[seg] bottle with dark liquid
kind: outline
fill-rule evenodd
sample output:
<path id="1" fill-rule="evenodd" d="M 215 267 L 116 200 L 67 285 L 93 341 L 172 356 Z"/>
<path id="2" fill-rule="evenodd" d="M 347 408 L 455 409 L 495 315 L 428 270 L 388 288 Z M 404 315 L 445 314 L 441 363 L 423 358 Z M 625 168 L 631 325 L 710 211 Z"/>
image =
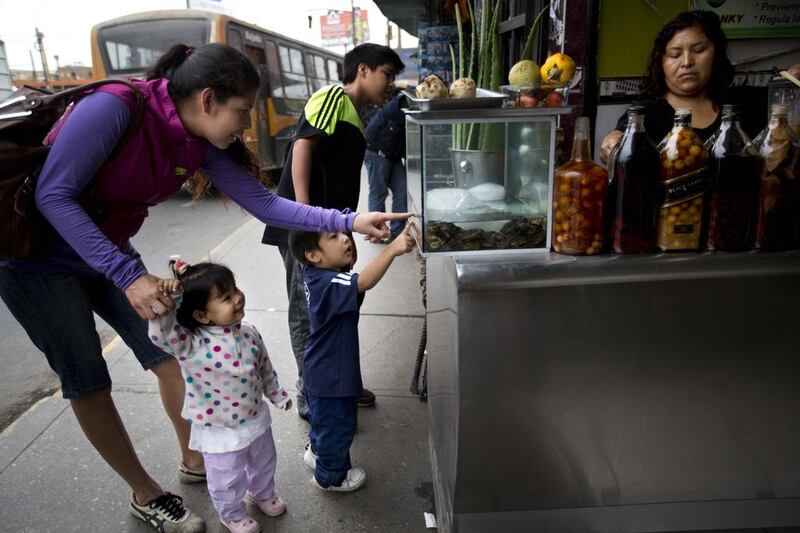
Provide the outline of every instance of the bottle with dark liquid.
<path id="1" fill-rule="evenodd" d="M 574 255 L 590 255 L 602 252 L 604 240 L 604 209 L 607 196 L 608 176 L 606 169 L 592 161 L 590 153 L 589 122 L 588 117 L 580 117 L 576 122 L 571 158 L 568 162 L 556 169 L 554 179 L 552 243 L 553 250 L 560 253 Z"/>
<path id="2" fill-rule="evenodd" d="M 661 177 L 657 192 L 657 228 L 656 245 L 663 251 L 697 250 L 700 245 L 707 168 L 709 155 L 702 142 L 691 127 L 691 109 L 681 108 L 675 110 L 674 126 L 659 146 L 661 161 Z"/>
<path id="3" fill-rule="evenodd" d="M 798 246 L 800 217 L 800 189 L 797 184 L 800 175 L 800 141 L 788 125 L 788 106 L 774 103 L 771 107 L 769 125 L 753 140 L 753 145 L 758 154 L 763 166 L 759 189 L 756 241 L 756 248 L 766 250 L 784 250 Z"/>
<path id="4" fill-rule="evenodd" d="M 755 221 L 760 170 L 760 163 L 754 148 L 749 144 L 750 140 L 740 127 L 738 106 L 724 105 L 722 109 L 722 119 L 720 129 L 705 143 L 710 153 L 708 176 L 709 180 L 705 248 L 709 250 L 738 251 L 750 249 L 754 243 Z"/>
<path id="5" fill-rule="evenodd" d="M 615 207 L 611 232 L 612 248 L 617 253 L 638 253 L 651 251 L 654 247 L 655 201 L 655 189 L 659 174 L 660 162 L 658 150 L 645 130 L 644 123 L 644 106 L 631 105 L 628 109 L 628 124 L 618 147 L 612 155 L 612 169 L 614 198 L 612 202 Z"/>

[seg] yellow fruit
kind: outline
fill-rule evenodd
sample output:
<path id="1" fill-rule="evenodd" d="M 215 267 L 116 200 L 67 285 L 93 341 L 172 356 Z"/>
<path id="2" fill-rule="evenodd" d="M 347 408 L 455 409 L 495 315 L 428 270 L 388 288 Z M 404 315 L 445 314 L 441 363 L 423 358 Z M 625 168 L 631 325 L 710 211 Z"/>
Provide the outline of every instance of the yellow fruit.
<path id="1" fill-rule="evenodd" d="M 555 53 L 547 58 L 541 69 L 541 78 L 542 82 L 554 82 L 565 83 L 572 79 L 575 73 L 576 65 L 574 61 L 570 57 L 565 54 L 559 53 Z"/>
<path id="2" fill-rule="evenodd" d="M 534 61 L 528 60 L 524 60 L 513 65 L 509 72 L 508 78 L 511 85 L 536 85 L 539 81 L 539 66 Z"/>

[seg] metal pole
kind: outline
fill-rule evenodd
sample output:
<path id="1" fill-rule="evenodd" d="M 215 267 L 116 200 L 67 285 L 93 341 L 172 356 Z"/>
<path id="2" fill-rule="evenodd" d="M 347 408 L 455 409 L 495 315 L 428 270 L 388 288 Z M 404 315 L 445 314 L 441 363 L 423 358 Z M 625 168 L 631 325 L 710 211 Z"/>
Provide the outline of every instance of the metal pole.
<path id="1" fill-rule="evenodd" d="M 397 28 L 397 48 L 402 48 L 401 38 L 402 30 L 398 23 Z"/>
<path id="2" fill-rule="evenodd" d="M 33 50 L 29 49 L 29 53 L 31 62 L 32 70 L 32 79 L 36 81 L 36 69 L 32 51 Z"/>
<path id="3" fill-rule="evenodd" d="M 37 41 L 42 62 L 43 66 L 46 86 L 47 89 L 51 89 L 51 81 L 49 69 L 47 61 L 45 49 L 43 43 L 43 39 L 44 35 L 35 27 Z"/>

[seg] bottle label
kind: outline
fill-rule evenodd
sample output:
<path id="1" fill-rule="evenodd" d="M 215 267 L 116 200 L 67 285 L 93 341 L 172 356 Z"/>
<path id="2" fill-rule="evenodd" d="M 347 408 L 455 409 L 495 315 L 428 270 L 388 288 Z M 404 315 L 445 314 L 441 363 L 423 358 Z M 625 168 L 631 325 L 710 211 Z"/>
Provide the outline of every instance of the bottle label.
<path id="1" fill-rule="evenodd" d="M 694 198 L 704 194 L 706 183 L 706 166 L 690 173 L 664 181 L 659 183 L 656 204 L 662 207 L 668 207 Z"/>

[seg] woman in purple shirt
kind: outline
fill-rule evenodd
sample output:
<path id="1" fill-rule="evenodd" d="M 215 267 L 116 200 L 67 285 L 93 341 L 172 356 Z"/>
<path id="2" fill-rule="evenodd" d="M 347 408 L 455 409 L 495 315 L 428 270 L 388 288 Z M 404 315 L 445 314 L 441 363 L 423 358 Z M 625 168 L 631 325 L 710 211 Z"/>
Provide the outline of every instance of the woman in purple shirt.
<path id="1" fill-rule="evenodd" d="M 54 242 L 33 259 L 0 263 L 0 296 L 60 377 L 63 396 L 69 400 L 83 431 L 102 457 L 132 488 L 130 512 L 153 527 L 174 531 L 204 531 L 204 521 L 185 507 L 181 498 L 164 491 L 146 472 L 139 461 L 111 397 L 111 383 L 92 315 L 95 311 L 115 329 L 144 366 L 158 377 L 163 405 L 176 430 L 182 457 L 177 477 L 184 482 L 205 481 L 202 455 L 188 449 L 189 426 L 180 416 L 184 394 L 184 384 L 177 361 L 148 342 L 146 321 L 170 310 L 173 300 L 157 291 L 157 278 L 149 273 L 129 240 L 138 232 L 150 207 L 174 194 L 194 171 L 202 171 L 221 191 L 261 221 L 286 228 L 328 232 L 355 231 L 376 237 L 388 236 L 387 221 L 408 218 L 408 214 L 357 214 L 306 206 L 274 196 L 255 178 L 259 170 L 239 137 L 250 124 L 250 114 L 260 77 L 246 56 L 228 46 L 211 44 L 195 49 L 176 44 L 154 65 L 145 82 L 135 82 L 145 96 L 141 123 L 126 143 L 115 150 L 136 110 L 133 90 L 121 85 L 107 85 L 81 98 L 47 138 L 53 146 L 37 182 L 36 199 L 39 209 L 56 230 Z"/>

